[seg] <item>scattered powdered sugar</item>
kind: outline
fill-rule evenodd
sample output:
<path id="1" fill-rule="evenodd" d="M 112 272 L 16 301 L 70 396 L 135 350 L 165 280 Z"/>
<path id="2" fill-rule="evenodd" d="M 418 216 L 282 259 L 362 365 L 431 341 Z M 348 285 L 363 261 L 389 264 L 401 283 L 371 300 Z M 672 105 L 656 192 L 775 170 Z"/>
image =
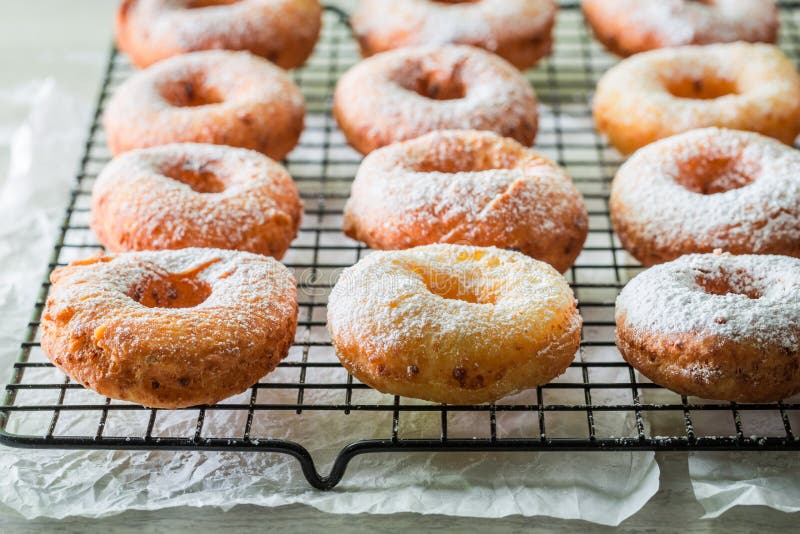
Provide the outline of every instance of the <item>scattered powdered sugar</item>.
<path id="1" fill-rule="evenodd" d="M 473 47 L 451 45 L 440 47 L 426 46 L 397 49 L 368 58 L 358 63 L 341 77 L 335 91 L 337 118 L 349 128 L 357 130 L 360 135 L 386 140 L 403 140 L 436 130 L 451 129 L 474 129 L 495 131 L 509 137 L 527 137 L 532 140 L 537 121 L 536 99 L 533 90 L 522 75 L 512 66 L 497 56 Z M 428 77 L 435 77 L 438 81 L 463 84 L 465 95 L 461 98 L 439 100 L 423 96 L 406 87 Z"/>
<path id="2" fill-rule="evenodd" d="M 352 24 L 355 34 L 361 37 L 374 33 L 386 37 L 386 41 L 396 41 L 396 46 L 458 44 L 477 44 L 489 50 L 495 50 L 504 42 L 549 37 L 542 34 L 552 23 L 557 11 L 557 4 L 551 0 L 482 0 L 475 2 L 449 4 L 427 0 L 362 0 L 352 17 Z"/>
<path id="3" fill-rule="evenodd" d="M 754 340 L 761 346 L 776 346 L 793 351 L 800 351 L 800 259 L 771 255 L 735 255 L 716 253 L 685 255 L 676 260 L 650 268 L 637 276 L 625 286 L 615 302 L 618 321 L 623 314 L 627 326 L 640 333 L 710 335 L 736 340 Z M 708 293 L 702 284 L 716 285 L 732 292 L 718 294 Z"/>
<path id="4" fill-rule="evenodd" d="M 272 258 L 246 252 L 196 248 L 178 250 L 128 253 L 80 261 L 55 271 L 51 277 L 53 284 L 48 298 L 45 320 L 56 320 L 75 337 L 87 332 L 119 347 L 119 353 L 130 353 L 143 345 L 149 346 L 153 354 L 173 354 L 182 358 L 187 347 L 202 342 L 215 343 L 222 352 L 257 342 L 259 333 L 282 324 L 296 312 L 295 281 L 287 268 Z M 211 294 L 199 305 L 183 308 L 146 307 L 132 297 L 138 287 L 146 287 L 148 281 L 187 273 L 210 286 Z M 177 345 L 168 337 L 182 331 L 183 340 Z"/>
<path id="5" fill-rule="evenodd" d="M 376 251 L 344 271 L 332 290 L 328 302 L 328 326 L 333 338 L 369 347 L 369 353 L 385 354 L 389 357 L 402 347 L 418 345 L 430 358 L 442 360 L 453 356 L 460 346 L 484 347 L 490 353 L 507 339 L 534 336 L 533 329 L 545 336 L 558 337 L 560 325 L 555 324 L 566 310 L 574 310 L 575 300 L 567 282 L 554 268 L 519 253 L 502 249 L 436 244 L 399 251 Z M 440 291 L 473 295 L 474 302 L 457 298 L 445 298 L 431 291 L 430 286 L 440 287 Z M 580 318 L 576 315 L 566 328 L 580 328 Z"/>
<path id="6" fill-rule="evenodd" d="M 708 2 L 685 0 L 584 0 L 585 8 L 603 10 L 606 18 L 635 33 L 648 34 L 650 39 L 664 46 L 676 46 L 690 44 L 706 44 L 719 42 L 748 41 L 770 41 L 778 26 L 778 15 L 775 2 L 771 0 L 716 0 Z"/>
<path id="7" fill-rule="evenodd" d="M 220 138 L 220 144 L 233 144 L 237 141 L 235 128 L 261 122 L 270 135 L 277 136 L 282 133 L 273 131 L 285 122 L 290 130 L 296 122 L 301 125 L 304 106 L 302 93 L 285 72 L 264 59 L 246 52 L 214 50 L 186 54 L 167 59 L 134 74 L 118 87 L 108 105 L 104 115 L 104 123 L 112 150 L 118 152 L 133 148 L 206 138 Z M 176 106 L 164 97 L 165 88 L 191 86 L 193 93 L 208 89 L 221 101 L 200 106 Z M 231 139 L 231 143 L 224 143 L 226 136 Z"/>
<path id="8" fill-rule="evenodd" d="M 299 6 L 295 0 L 242 0 L 230 4 L 191 9 L 192 0 L 139 0 L 127 8 L 130 37 L 140 46 L 159 51 L 188 51 L 212 48 L 220 48 L 234 50 L 279 50 L 300 41 L 315 41 L 319 30 L 319 6 L 316 2 L 306 1 Z"/>
<path id="9" fill-rule="evenodd" d="M 708 128 L 688 132 L 655 142 L 639 150 L 620 168 L 612 183 L 611 204 L 614 223 L 622 222 L 642 239 L 661 249 L 670 249 L 683 242 L 699 244 L 707 248 L 730 248 L 734 243 L 755 253 L 775 251 L 776 243 L 796 243 L 795 251 L 800 248 L 800 152 L 769 138 L 749 132 Z M 741 187 L 711 194 L 700 194 L 681 184 L 687 180 L 704 180 L 703 169 L 717 161 L 728 167 L 723 173 L 746 177 L 753 182 Z"/>
<path id="10" fill-rule="evenodd" d="M 511 240 L 513 234 L 537 235 L 541 239 L 554 232 L 571 228 L 582 220 L 586 226 L 586 209 L 582 197 L 562 168 L 515 142 L 490 132 L 464 131 L 440 131 L 373 151 L 363 160 L 353 184 L 351 195 L 345 208 L 345 220 L 354 219 L 358 226 L 366 225 L 368 232 L 376 227 L 386 234 L 424 235 L 435 241 L 446 242 L 451 239 L 467 239 L 474 234 L 489 236 L 505 233 Z M 489 159 L 492 168 L 482 168 Z"/>
<path id="11" fill-rule="evenodd" d="M 661 137 L 699 127 L 714 126 L 759 131 L 791 143 L 800 129 L 800 77 L 793 62 L 773 45 L 738 43 L 668 48 L 641 53 L 622 61 L 608 70 L 598 83 L 593 106 L 599 130 L 609 130 L 612 124 L 615 137 L 641 137 L 646 139 L 655 132 Z M 671 93 L 668 84 L 680 82 L 722 84 L 731 86 L 731 93 L 714 98 L 682 98 Z"/>
<path id="12" fill-rule="evenodd" d="M 103 169 L 94 186 L 91 225 L 102 242 L 113 249 L 118 248 L 122 241 L 135 248 L 146 242 L 153 249 L 181 247 L 189 244 L 227 243 L 226 248 L 252 249 L 257 243 L 249 240 L 266 239 L 275 234 L 276 248 L 286 245 L 296 233 L 302 211 L 302 204 L 295 185 L 287 171 L 281 165 L 254 151 L 218 145 L 183 143 L 131 151 L 116 157 Z M 211 175 L 225 188 L 218 192 L 199 192 L 177 178 L 169 176 L 173 174 Z"/>

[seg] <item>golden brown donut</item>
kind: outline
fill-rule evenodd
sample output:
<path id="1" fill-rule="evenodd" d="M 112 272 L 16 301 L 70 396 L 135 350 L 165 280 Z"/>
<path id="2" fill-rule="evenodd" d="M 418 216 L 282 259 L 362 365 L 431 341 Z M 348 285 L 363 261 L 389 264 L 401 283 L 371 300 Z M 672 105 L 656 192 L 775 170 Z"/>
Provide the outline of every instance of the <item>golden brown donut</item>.
<path id="1" fill-rule="evenodd" d="M 351 195 L 344 209 L 344 233 L 376 249 L 402 249 L 434 243 L 452 243 L 513 249 L 550 264 L 561 272 L 568 269 L 580 252 L 588 231 L 588 215 L 583 198 L 562 168 L 513 140 L 489 132 L 463 131 L 434 132 L 412 140 L 393 144 L 374 151 L 363 160 L 352 186 Z"/>
<path id="2" fill-rule="evenodd" d="M 469 404 L 495 401 L 510 393 L 546 383 L 565 371 L 579 348 L 582 322 L 574 296 L 566 280 L 551 266 L 514 251 L 458 245 L 436 244 L 399 251 L 376 251 L 343 272 L 330 294 L 328 305 L 328 326 L 333 344 L 343 365 L 359 380 L 382 392 L 451 404 Z"/>
<path id="3" fill-rule="evenodd" d="M 431 131 L 453 129 L 489 130 L 514 139 L 527 146 L 532 145 L 537 129 L 537 102 L 533 90 L 517 69 L 502 59 L 481 49 L 465 46 L 448 45 L 440 47 L 426 46 L 404 48 L 382 53 L 359 62 L 341 77 L 335 89 L 333 111 L 339 126 L 350 144 L 363 155 L 390 143 L 418 137 Z"/>
<path id="4" fill-rule="evenodd" d="M 90 225 L 101 243 L 110 251 L 153 250 L 204 247 L 242 250 L 281 258 L 297 234 L 302 214 L 302 204 L 296 186 L 288 173 L 282 166 L 257 152 L 224 146 L 186 143 L 169 145 L 131 151 L 116 157 L 104 168 L 94 185 Z"/>
<path id="5" fill-rule="evenodd" d="M 689 46 L 645 52 L 624 60 L 607 71 L 599 81 L 593 103 L 593 112 L 596 126 L 620 152 L 627 154 L 656 140 L 688 130 L 712 126 L 759 132 L 791 145 L 800 131 L 800 77 L 793 62 L 774 46 L 762 44 L 734 43 L 702 46 Z"/>
<path id="6" fill-rule="evenodd" d="M 650 268 L 637 276 L 625 286 L 616 303 L 617 344 L 624 358 L 634 367 L 653 382 L 684 395 L 741 402 L 769 402 L 779 400 L 800 392 L 800 260 L 783 256 L 767 255 L 731 255 L 718 253 L 712 254 L 686 255 L 674 261 Z"/>
<path id="7" fill-rule="evenodd" d="M 740 41 L 776 43 L 779 26 L 778 5 L 772 0 L 718 0 L 708 1 L 686 0 L 583 0 L 582 7 L 585 17 L 597 39 L 610 51 L 623 57 L 654 49 L 686 45 L 696 45 Z"/>
<path id="8" fill-rule="evenodd" d="M 774 140 L 755 133 L 709 128 L 688 132 L 658 141 L 639 150 L 621 166 L 612 183 L 610 198 L 610 210 L 613 227 L 625 249 L 645 266 L 671 260 L 688 253 L 710 252 L 719 248 L 735 254 L 778 254 L 800 257 L 800 152 Z"/>
<path id="9" fill-rule="evenodd" d="M 196 51 L 215 49 L 244 50 L 264 58 L 287 70 L 302 65 L 311 53 L 318 38 L 321 26 L 321 7 L 318 0 L 123 0 L 117 11 L 115 28 L 118 47 L 129 55 L 133 63 L 139 67 L 145 67 L 169 57 Z"/>
<path id="10" fill-rule="evenodd" d="M 361 0 L 351 19 L 351 24 L 363 55 L 367 56 L 401 47 L 423 45 L 463 44 L 483 48 L 500 56 L 521 70 L 532 66 L 551 52 L 553 40 L 552 33 L 558 8 L 554 0 L 474 0 L 470 1 L 402 0 Z"/>
<path id="11" fill-rule="evenodd" d="M 109 147 L 114 155 L 130 150 L 179 142 L 191 142 L 227 145 L 256 150 L 278 161 L 294 148 L 303 129 L 305 106 L 301 92 L 284 71 L 265 60 L 247 52 L 205 51 L 169 58 L 133 75 L 116 90 L 104 114 L 104 123 Z"/>
<path id="12" fill-rule="evenodd" d="M 52 284 L 42 319 L 42 348 L 50 360 L 76 382 L 105 396 L 159 408 L 175 408 L 214 403 L 246 389 L 275 367 L 286 356 L 294 338 L 297 319 L 296 283 L 287 269 L 274 259 L 246 252 L 193 248 L 172 251 L 134 252 L 111 256 L 96 256 L 56 270 L 51 276 Z"/>

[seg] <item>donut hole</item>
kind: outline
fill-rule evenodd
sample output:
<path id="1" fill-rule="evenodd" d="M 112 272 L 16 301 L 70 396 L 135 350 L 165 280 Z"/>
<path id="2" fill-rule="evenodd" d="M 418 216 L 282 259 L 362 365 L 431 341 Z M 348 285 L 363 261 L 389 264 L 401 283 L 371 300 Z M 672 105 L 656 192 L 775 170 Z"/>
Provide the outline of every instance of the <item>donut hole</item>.
<path id="1" fill-rule="evenodd" d="M 224 101 L 222 95 L 218 89 L 209 85 L 199 73 L 180 80 L 175 80 L 162 84 L 159 89 L 161 96 L 165 100 L 171 105 L 177 107 L 195 107 L 218 104 Z"/>
<path id="2" fill-rule="evenodd" d="M 695 277 L 695 282 L 705 293 L 713 295 L 727 295 L 732 294 L 745 296 L 750 299 L 757 299 L 761 297 L 761 291 L 756 285 L 754 278 L 747 272 L 743 270 L 737 270 L 732 272 L 721 270 L 717 272 L 703 272 Z"/>
<path id="3" fill-rule="evenodd" d="M 190 274 L 171 274 L 164 276 L 151 278 L 133 288 L 129 296 L 137 302 L 149 308 L 189 308 L 197 306 L 206 300 L 211 295 L 211 288 L 209 284 L 196 278 L 196 273 Z"/>
<path id="4" fill-rule="evenodd" d="M 439 270 L 423 269 L 415 269 L 422 278 L 430 292 L 444 299 L 451 300 L 458 300 L 474 304 L 494 304 L 497 296 L 486 287 L 486 283 L 477 272 L 472 272 L 468 270 L 451 272 Z"/>
<path id="5" fill-rule="evenodd" d="M 239 2 L 242 0 L 191 0 L 185 7 L 189 9 L 193 9 L 200 8 L 222 6 L 231 5 Z"/>
<path id="6" fill-rule="evenodd" d="M 719 157 L 715 158 L 697 159 L 688 161 L 679 167 L 679 172 L 675 180 L 685 188 L 693 192 L 705 195 L 721 193 L 741 188 L 753 183 L 756 169 L 745 169 L 740 158 L 726 157 Z"/>
<path id="7" fill-rule="evenodd" d="M 718 98 L 729 95 L 738 94 L 738 88 L 734 81 L 716 76 L 705 76 L 703 77 L 690 77 L 667 79 L 665 83 L 665 87 L 669 93 L 678 98 L 700 100 L 709 100 Z"/>
<path id="8" fill-rule="evenodd" d="M 449 72 L 441 70 L 431 70 L 423 69 L 421 65 L 418 65 L 417 74 L 415 75 L 401 77 L 398 82 L 400 86 L 421 96 L 430 99 L 443 101 L 460 99 L 465 97 L 466 93 L 466 87 L 458 72 Z"/>
<path id="9" fill-rule="evenodd" d="M 201 167 L 197 168 L 185 165 L 180 165 L 161 170 L 162 173 L 169 178 L 176 180 L 185 184 L 191 188 L 194 192 L 206 194 L 223 192 L 226 188 L 226 184 L 217 173 L 209 169 Z"/>

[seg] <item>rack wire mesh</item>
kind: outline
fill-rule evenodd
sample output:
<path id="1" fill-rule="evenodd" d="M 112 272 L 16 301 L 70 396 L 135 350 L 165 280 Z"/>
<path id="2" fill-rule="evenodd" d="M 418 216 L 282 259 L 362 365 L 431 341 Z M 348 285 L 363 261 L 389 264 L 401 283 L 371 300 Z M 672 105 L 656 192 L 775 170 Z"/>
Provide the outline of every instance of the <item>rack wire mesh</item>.
<path id="1" fill-rule="evenodd" d="M 284 261 L 298 279 L 300 303 L 297 337 L 287 359 L 272 373 L 244 393 L 215 405 L 173 411 L 152 409 L 103 397 L 74 383 L 50 364 L 39 346 L 39 320 L 50 283 L 45 279 L 0 408 L 0 442 L 10 446 L 73 449 L 230 450 L 284 453 L 296 457 L 308 482 L 324 490 L 340 482 L 350 460 L 362 453 L 408 451 L 749 450 L 799 450 L 800 404 L 798 398 L 770 404 L 744 404 L 710 401 L 677 395 L 649 382 L 624 362 L 614 346 L 614 300 L 622 285 L 641 269 L 623 249 L 611 229 L 607 204 L 609 183 L 622 158 L 594 130 L 589 105 L 598 76 L 615 62 L 591 37 L 576 6 L 564 5 L 559 17 L 554 55 L 526 73 L 543 107 L 535 149 L 564 165 L 587 200 L 591 227 L 584 251 L 566 275 L 578 297 L 585 322 L 580 352 L 565 374 L 549 384 L 485 405 L 449 406 L 378 394 L 345 372 L 334 355 L 325 326 L 326 297 L 339 272 L 369 252 L 363 246 L 341 235 L 342 209 L 361 157 L 347 146 L 331 115 L 331 96 L 337 78 L 360 58 L 343 12 L 328 7 L 321 39 L 309 64 L 293 73 L 307 100 L 307 125 L 299 145 L 285 161 L 306 203 L 301 231 Z M 125 57 L 112 50 L 75 184 L 47 271 L 102 249 L 87 226 L 92 183 L 110 158 L 100 118 L 111 93 L 133 70 Z M 308 445 L 274 429 L 323 424 L 331 417 L 360 418 L 357 435 L 340 436 L 327 474 L 320 473 Z M 783 3 L 781 47 L 793 58 L 800 58 L 800 5 Z"/>

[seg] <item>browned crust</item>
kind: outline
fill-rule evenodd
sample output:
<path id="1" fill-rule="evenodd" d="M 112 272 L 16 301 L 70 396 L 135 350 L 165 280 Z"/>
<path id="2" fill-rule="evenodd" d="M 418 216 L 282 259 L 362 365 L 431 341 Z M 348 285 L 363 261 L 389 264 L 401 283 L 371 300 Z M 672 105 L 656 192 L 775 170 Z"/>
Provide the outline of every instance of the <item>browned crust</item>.
<path id="1" fill-rule="evenodd" d="M 623 358 L 645 376 L 657 384 L 683 395 L 691 395 L 709 399 L 743 402 L 774 402 L 791 396 L 800 391 L 800 352 L 751 340 L 734 341 L 717 336 L 698 334 L 674 334 L 664 335 L 651 332 L 638 331 L 626 323 L 625 313 L 618 313 L 616 341 Z"/>
<path id="2" fill-rule="evenodd" d="M 351 79 L 347 77 L 351 70 L 341 78 L 334 93 L 332 112 L 340 129 L 350 145 L 360 153 L 365 155 L 376 149 L 393 143 L 418 137 L 432 131 L 464 127 L 460 124 L 440 124 L 436 126 L 424 127 L 405 125 L 405 134 L 399 135 L 394 125 L 387 125 L 381 116 L 369 115 L 360 108 L 350 92 L 343 89 L 344 82 L 352 85 Z M 538 104 L 535 95 L 520 106 L 519 111 L 479 124 L 470 124 L 469 127 L 482 130 L 490 130 L 502 136 L 514 139 L 526 146 L 532 146 L 538 130 Z M 495 77 L 498 84 L 518 83 L 517 77 L 521 76 L 516 70 L 511 69 Z M 449 79 L 453 74 L 442 71 L 435 71 L 437 79 Z M 466 92 L 475 80 L 462 79 Z M 373 64 L 368 67 L 374 69 L 383 68 Z M 375 90 L 364 86 L 363 91 Z M 520 82 L 527 84 L 523 77 Z M 483 51 L 474 51 L 483 55 Z M 498 61 L 504 60 L 489 57 Z M 381 75 L 386 74 L 378 70 Z"/>
<path id="3" fill-rule="evenodd" d="M 530 204 L 529 184 L 522 179 L 512 183 L 501 195 L 490 200 L 491 208 L 481 222 L 467 221 L 463 212 L 452 213 L 442 212 L 437 216 L 427 216 L 424 210 L 395 212 L 396 216 L 368 198 L 359 198 L 359 189 L 355 188 L 344 212 L 343 231 L 349 237 L 364 242 L 373 249 L 396 250 L 436 243 L 466 244 L 476 246 L 492 246 L 519 251 L 531 257 L 548 263 L 563 273 L 572 265 L 580 253 L 588 233 L 588 215 L 585 204 L 577 190 L 564 194 L 562 188 L 538 187 L 536 202 L 539 206 L 550 206 L 551 211 L 542 218 L 542 209 L 531 205 L 529 210 L 519 208 Z M 467 144 L 463 152 L 478 161 L 492 157 L 515 162 L 521 168 L 538 157 L 525 147 L 509 139 L 465 132 L 459 137 Z M 425 145 L 432 153 L 447 152 L 446 138 L 437 132 L 425 136 Z M 544 170 L 540 161 L 537 172 L 551 180 L 570 180 L 567 176 L 556 170 Z M 446 167 L 457 159 L 455 154 L 449 151 L 441 163 Z M 412 140 L 408 149 L 416 152 L 420 150 L 420 143 Z M 380 201 L 403 203 L 403 198 L 385 198 Z M 407 144 L 399 144 L 386 150 L 402 150 Z M 542 232 L 541 228 L 547 224 L 548 232 Z"/>
<path id="4" fill-rule="evenodd" d="M 90 226 L 100 242 L 111 252 L 150 250 L 179 249 L 194 247 L 242 250 L 281 259 L 296 236 L 302 219 L 303 205 L 293 181 L 286 170 L 273 163 L 269 171 L 275 178 L 274 183 L 262 185 L 257 192 L 251 189 L 236 197 L 225 199 L 226 206 L 261 204 L 263 216 L 258 219 L 252 218 L 241 225 L 242 218 L 218 218 L 202 225 L 196 224 L 197 204 L 187 206 L 176 202 L 167 216 L 171 222 L 182 229 L 180 233 L 164 232 L 163 228 L 145 224 L 156 214 L 150 200 L 155 193 L 167 199 L 171 191 L 167 187 L 162 191 L 150 181 L 142 183 L 135 180 L 136 176 L 126 176 L 132 181 L 115 180 L 111 186 L 104 187 L 101 176 L 93 190 Z M 200 200 L 210 204 L 216 204 L 221 201 L 213 198 L 207 199 L 201 195 Z M 228 169 L 228 174 L 235 174 L 239 169 Z M 244 167 L 241 172 L 249 172 Z M 144 186 L 149 191 L 141 191 Z"/>
<path id="5" fill-rule="evenodd" d="M 710 253 L 720 248 L 732 254 L 775 254 L 800 258 L 800 238 L 793 239 L 787 235 L 773 235 L 770 239 L 762 240 L 760 248 L 754 249 L 752 243 L 735 232 L 733 227 L 721 227 L 715 232 L 698 239 L 687 238 L 660 244 L 647 237 L 653 232 L 647 229 L 652 223 L 645 221 L 632 221 L 628 208 L 612 194 L 609 201 L 612 226 L 624 249 L 645 266 L 651 266 L 673 260 L 685 254 L 698 253 Z M 800 213 L 796 213 L 796 218 L 800 219 Z"/>
<path id="6" fill-rule="evenodd" d="M 433 356 L 420 358 L 397 351 L 388 354 L 375 347 L 370 340 L 332 335 L 332 342 L 344 367 L 361 381 L 380 392 L 456 405 L 493 402 L 509 394 L 547 383 L 565 372 L 579 350 L 582 319 L 575 308 L 566 312 L 558 310 L 562 320 L 553 329 L 553 335 L 548 339 L 541 339 L 528 343 L 509 344 L 498 339 L 498 353 L 483 355 L 491 360 L 486 362 L 458 362 L 442 361 Z"/>
<path id="7" fill-rule="evenodd" d="M 489 49 L 489 44 L 484 40 L 476 40 L 460 41 L 453 44 L 463 44 L 485 49 L 503 58 L 521 71 L 533 67 L 542 59 L 551 54 L 553 46 L 552 30 L 555 24 L 555 18 L 540 33 L 522 38 L 512 39 L 502 39 L 494 49 Z M 394 37 L 381 34 L 374 31 L 356 35 L 360 51 L 363 57 L 369 57 L 373 55 L 407 45 L 405 41 L 418 42 L 407 35 Z"/>
<path id="8" fill-rule="evenodd" d="M 272 8 L 259 11 L 255 6 L 251 11 L 251 21 L 260 24 L 267 24 L 273 29 L 262 34 L 255 32 L 243 37 L 217 33 L 196 39 L 191 46 L 182 45 L 180 39 L 175 38 L 175 34 L 154 36 L 150 28 L 155 22 L 151 14 L 138 11 L 139 0 L 124 0 L 118 9 L 115 19 L 116 42 L 120 50 L 128 54 L 136 67 L 143 68 L 169 57 L 196 51 L 216 49 L 245 50 L 260 56 L 285 69 L 290 69 L 302 66 L 311 54 L 319 37 L 322 23 L 322 8 L 318 0 L 291 0 L 278 11 Z M 296 31 L 299 26 L 304 31 Z"/>
<path id="9" fill-rule="evenodd" d="M 608 50 L 614 54 L 623 57 L 627 57 L 642 52 L 670 46 L 670 43 L 659 39 L 658 35 L 647 31 L 639 25 L 630 24 L 626 17 L 617 17 L 614 12 L 607 9 L 602 0 L 592 1 L 583 1 L 581 5 L 585 18 L 597 40 Z M 779 26 L 776 13 L 775 24 L 764 29 L 766 38 L 760 41 L 773 44 L 777 43 Z M 718 41 L 702 34 L 696 34 L 692 40 L 682 44 L 710 44 Z"/>
<path id="10" fill-rule="evenodd" d="M 79 323 L 73 320 L 75 308 L 81 306 L 81 302 L 65 304 L 59 301 L 69 294 L 65 274 L 95 261 L 108 261 L 108 256 L 77 262 L 53 272 L 51 279 L 53 286 L 42 317 L 42 348 L 49 359 L 74 381 L 105 396 L 156 408 L 172 409 L 214 403 L 245 390 L 274 368 L 287 354 L 293 342 L 297 323 L 297 299 L 295 290 L 286 293 L 273 309 L 291 309 L 291 313 L 279 314 L 269 317 L 251 317 L 251 331 L 259 330 L 258 342 L 252 345 L 242 342 L 235 346 L 226 343 L 224 333 L 219 333 L 219 347 L 225 346 L 227 350 L 200 352 L 185 344 L 185 332 L 177 326 L 170 332 L 160 332 L 160 338 L 172 336 L 177 352 L 168 354 L 148 354 L 126 351 L 102 336 L 102 329 L 95 326 L 102 320 L 105 325 L 121 312 L 112 308 L 93 310 L 93 319 Z M 205 325 L 201 321 L 193 327 L 213 334 L 218 326 L 212 321 Z M 147 332 L 136 332 L 136 336 L 146 336 Z"/>

